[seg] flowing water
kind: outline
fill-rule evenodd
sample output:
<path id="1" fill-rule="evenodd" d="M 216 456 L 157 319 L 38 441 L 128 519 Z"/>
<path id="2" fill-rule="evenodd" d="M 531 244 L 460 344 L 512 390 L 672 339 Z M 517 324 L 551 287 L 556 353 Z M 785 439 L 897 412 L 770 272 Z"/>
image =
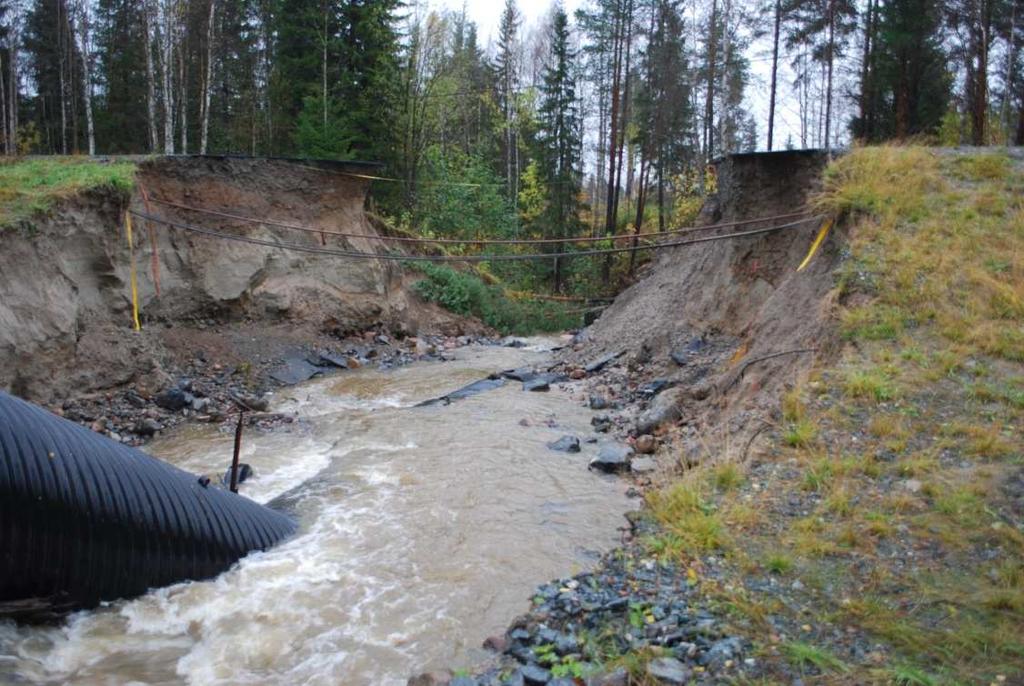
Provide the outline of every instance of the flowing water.
<path id="1" fill-rule="evenodd" d="M 271 432 L 248 431 L 241 458 L 254 466 L 257 476 L 242 486 L 242 493 L 262 503 L 283 495 L 301 521 L 298 535 L 270 551 L 250 555 L 213 581 L 183 583 L 75 615 L 59 627 L 22 627 L 0 622 L 0 683 L 145 684 L 404 684 L 411 674 L 433 668 L 468 666 L 485 656 L 479 644 L 525 610 L 535 585 L 587 566 L 614 543 L 627 504 L 624 482 L 587 472 L 590 445 L 577 455 L 549 451 L 544 444 L 566 433 L 587 434 L 591 413 L 555 389 L 548 393 L 525 393 L 517 382 L 445 406 L 413 407 L 417 402 L 446 393 L 497 370 L 545 363 L 549 355 L 538 346 L 524 349 L 473 347 L 458 350 L 456 361 L 420 363 L 390 371 L 361 369 L 282 390 L 275 396 L 272 410 L 297 414 L 299 421 Z M 190 426 L 152 444 L 147 450 L 195 473 L 221 472 L 230 460 L 232 437 L 208 426 Z"/>

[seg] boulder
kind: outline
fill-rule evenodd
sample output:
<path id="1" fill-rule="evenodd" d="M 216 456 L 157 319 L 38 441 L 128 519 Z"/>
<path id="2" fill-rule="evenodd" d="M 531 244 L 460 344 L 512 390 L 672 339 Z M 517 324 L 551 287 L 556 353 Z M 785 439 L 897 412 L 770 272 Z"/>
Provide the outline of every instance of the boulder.
<path id="1" fill-rule="evenodd" d="M 547 447 L 552 450 L 555 451 L 571 453 L 578 453 L 581 449 L 579 438 L 570 435 L 566 435 L 553 442 L 547 443 Z"/>
<path id="2" fill-rule="evenodd" d="M 677 421 L 681 415 L 679 404 L 683 396 L 683 388 L 672 388 L 656 396 L 648 409 L 641 414 L 636 423 L 636 430 L 638 434 L 646 434 L 651 433 L 660 426 L 666 423 Z"/>
<path id="3" fill-rule="evenodd" d="M 240 484 L 255 476 L 255 470 L 247 463 L 239 463 L 238 470 L 238 479 L 237 483 Z M 226 487 L 230 487 L 231 477 L 231 467 L 229 466 L 221 478 L 222 484 Z"/>
<path id="4" fill-rule="evenodd" d="M 192 398 L 190 394 L 178 387 L 174 387 L 165 390 L 160 393 L 154 398 L 154 402 L 160 407 L 171 412 L 177 412 L 189 405 Z"/>
<path id="5" fill-rule="evenodd" d="M 598 455 L 590 461 L 589 467 L 607 473 L 619 473 L 628 470 L 634 451 L 631 447 L 618 444 L 613 444 L 609 443 L 600 447 L 598 451 Z"/>
<path id="6" fill-rule="evenodd" d="M 638 474 L 650 473 L 657 469 L 657 464 L 656 460 L 650 457 L 642 457 L 631 460 L 630 468 L 633 473 Z"/>
<path id="7" fill-rule="evenodd" d="M 656 439 L 651 434 L 642 434 L 635 439 L 634 446 L 635 451 L 640 454 L 651 454 L 655 452 L 657 445 Z"/>
<path id="8" fill-rule="evenodd" d="M 647 674 L 660 683 L 669 684 L 676 686 L 682 686 L 688 683 L 692 675 L 692 670 L 682 662 L 672 657 L 665 657 L 652 660 L 647 665 Z"/>

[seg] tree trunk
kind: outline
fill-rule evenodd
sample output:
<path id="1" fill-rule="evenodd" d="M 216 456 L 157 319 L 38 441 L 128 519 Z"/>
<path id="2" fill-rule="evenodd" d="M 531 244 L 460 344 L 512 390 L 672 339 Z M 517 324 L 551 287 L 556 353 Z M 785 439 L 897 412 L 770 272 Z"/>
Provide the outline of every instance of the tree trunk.
<path id="1" fill-rule="evenodd" d="M 704 155 L 705 167 L 713 159 L 714 149 L 714 132 L 713 128 L 715 81 L 715 74 L 717 55 L 717 0 L 712 0 L 712 6 L 709 24 L 709 30 L 707 64 L 707 89 L 705 102 L 704 123 Z"/>
<path id="2" fill-rule="evenodd" d="M 61 154 L 67 154 L 67 126 L 66 103 L 67 93 L 65 79 L 66 47 L 65 34 L 61 17 L 61 9 L 64 4 L 63 0 L 57 0 L 56 13 L 58 48 L 58 55 L 60 102 L 61 121 L 60 144 Z"/>
<path id="3" fill-rule="evenodd" d="M 607 188 L 605 201 L 606 207 L 605 234 L 609 237 L 614 236 L 616 227 L 616 219 L 613 199 L 617 192 L 615 184 L 618 121 L 619 115 L 619 94 L 622 64 L 623 40 L 623 27 L 624 21 L 622 0 L 617 0 L 614 21 L 613 36 L 612 85 L 610 93 L 611 105 L 608 141 L 608 169 Z M 609 255 L 603 263 L 602 275 L 605 285 L 610 281 L 611 260 Z"/>
<path id="4" fill-rule="evenodd" d="M 773 144 L 774 124 L 777 90 L 777 75 L 779 48 L 779 44 L 781 21 L 781 0 L 776 0 L 775 7 L 772 59 L 770 87 L 769 111 L 767 140 L 767 151 L 773 151 Z"/>
<path id="5" fill-rule="evenodd" d="M 87 138 L 88 154 L 93 157 L 96 153 L 95 144 L 95 134 L 92 104 L 92 84 L 91 47 L 89 35 L 90 15 L 89 2 L 79 2 L 76 9 L 80 47 L 82 54 L 82 84 L 87 130 Z"/>
<path id="6" fill-rule="evenodd" d="M 181 146 L 180 150 L 181 154 L 187 154 L 188 152 L 187 97 L 187 72 L 185 42 L 183 39 L 178 47 L 178 79 L 179 95 L 178 99 L 179 105 L 180 136 Z"/>
<path id="7" fill-rule="evenodd" d="M 971 50 L 969 76 L 973 71 L 973 79 L 969 78 L 970 83 L 968 108 L 971 116 L 971 132 L 972 144 L 976 146 L 984 146 L 986 141 L 986 124 L 988 89 L 988 53 L 991 40 L 991 29 L 992 13 L 989 0 L 975 0 L 974 5 L 977 9 L 977 16 L 971 18 L 972 22 L 970 46 Z"/>
<path id="8" fill-rule="evenodd" d="M 664 210 L 664 155 L 660 153 L 658 164 L 658 206 L 659 232 L 664 232 L 666 228 L 666 224 Z"/>
<path id="9" fill-rule="evenodd" d="M 164 154 L 174 154 L 175 150 L 174 135 L 174 95 L 172 87 L 173 75 L 173 27 L 172 10 L 169 4 L 169 0 L 163 0 L 163 9 L 162 56 L 161 63 L 163 87 L 164 121 Z"/>
<path id="10" fill-rule="evenodd" d="M 635 271 L 636 256 L 638 244 L 638 236 L 641 232 L 644 219 L 645 204 L 647 189 L 647 179 L 650 169 L 645 156 L 642 152 L 639 173 L 637 194 L 636 217 L 634 224 L 634 235 L 632 239 L 632 249 L 630 253 L 629 270 L 629 274 L 633 275 Z"/>
<path id="11" fill-rule="evenodd" d="M 159 140 L 157 124 L 155 71 L 153 63 L 153 47 L 154 37 L 152 27 L 152 0 L 146 0 L 143 6 L 145 25 L 146 73 L 147 81 L 147 104 L 148 124 L 150 140 L 150 153 L 157 153 L 159 145 Z"/>
<path id="12" fill-rule="evenodd" d="M 7 95 L 3 67 L 3 57 L 2 50 L 0 50 L 0 135 L 3 139 L 3 150 L 5 154 L 10 155 L 10 143 L 11 135 L 8 128 L 8 124 L 6 100 Z"/>
<path id="13" fill-rule="evenodd" d="M 830 160 L 832 147 L 831 138 L 832 99 L 833 91 L 833 73 L 835 49 L 835 0 L 828 0 L 828 32 L 827 65 L 826 105 L 825 124 L 825 147 Z"/>
<path id="14" fill-rule="evenodd" d="M 216 0 L 210 0 L 210 4 L 207 31 L 205 73 L 204 78 L 203 99 L 201 103 L 201 118 L 200 155 L 207 154 L 209 119 L 209 112 L 212 84 L 212 66 L 214 54 L 214 33 Z"/>
<path id="15" fill-rule="evenodd" d="M 873 87 L 872 82 L 873 76 L 871 68 L 874 37 L 873 18 L 875 9 L 875 0 L 869 0 L 865 16 L 865 25 L 864 44 L 862 56 L 861 77 L 859 105 L 860 137 L 866 140 L 874 139 L 875 134 L 873 122 Z"/>

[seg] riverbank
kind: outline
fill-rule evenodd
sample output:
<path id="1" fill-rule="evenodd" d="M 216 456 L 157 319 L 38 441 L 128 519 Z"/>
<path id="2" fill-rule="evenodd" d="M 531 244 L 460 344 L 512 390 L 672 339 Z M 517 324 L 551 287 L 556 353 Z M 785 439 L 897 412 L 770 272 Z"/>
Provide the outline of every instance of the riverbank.
<path id="1" fill-rule="evenodd" d="M 568 374 L 603 355 L 623 352 L 601 372 L 575 383 L 577 403 L 603 407 L 608 417 L 595 426 L 636 447 L 654 440 L 657 469 L 635 476 L 646 505 L 634 518 L 633 538 L 590 573 L 537 588 L 533 610 L 490 644 L 501 650 L 498 665 L 470 676 L 439 674 L 415 684 L 681 684 L 686 683 L 835 684 L 911 684 L 1018 683 L 1024 676 L 1024 649 L 1017 629 L 1024 624 L 1024 458 L 1019 440 L 1022 424 L 1024 285 L 1024 158 L 1006 152 L 934 151 L 921 148 L 869 148 L 852 152 L 829 167 L 814 205 L 839 219 L 824 254 L 820 299 L 795 303 L 765 331 L 740 318 L 729 329 L 696 327 L 700 317 L 656 320 L 647 329 L 634 325 L 652 299 L 694 305 L 669 289 L 684 276 L 656 272 L 625 298 L 620 314 L 586 332 L 565 359 Z M 802 254 L 768 266 L 796 268 Z M 714 632 L 698 642 L 700 620 Z M 667 338 L 662 327 L 670 321 L 678 328 Z M 669 388 L 649 397 L 654 384 Z M 737 312 L 727 299 L 721 310 Z"/>

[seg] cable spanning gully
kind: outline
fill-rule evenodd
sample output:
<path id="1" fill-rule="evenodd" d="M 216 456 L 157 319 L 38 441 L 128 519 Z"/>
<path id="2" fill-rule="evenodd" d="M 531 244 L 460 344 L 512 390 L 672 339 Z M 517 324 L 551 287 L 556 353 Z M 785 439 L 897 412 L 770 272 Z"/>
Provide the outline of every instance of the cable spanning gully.
<path id="1" fill-rule="evenodd" d="M 199 214 L 218 217 L 258 225 L 263 225 L 324 236 L 328 235 L 345 238 L 360 238 L 419 244 L 496 245 L 573 244 L 582 244 L 613 240 L 651 238 L 707 231 L 722 228 L 736 227 L 769 221 L 786 220 L 804 216 L 809 213 L 805 210 L 779 215 L 699 226 L 692 226 L 655 232 L 638 233 L 616 236 L 602 236 L 532 239 L 464 239 L 393 236 L 383 236 L 376 234 L 342 232 L 258 218 L 222 211 L 196 207 L 184 204 L 156 198 L 149 198 L 147 202 Z"/>
<path id="2" fill-rule="evenodd" d="M 321 247 L 263 239 L 217 231 L 135 210 L 128 210 L 132 216 L 171 228 L 218 239 L 229 240 L 280 249 L 339 257 L 396 261 L 445 262 L 460 262 L 464 263 L 485 262 L 543 260 L 617 254 L 643 250 L 675 248 L 722 240 L 762 235 L 797 228 L 821 218 L 819 214 L 769 227 L 718 235 L 621 247 L 591 249 L 568 252 L 549 253 L 450 255 L 409 255 L 397 253 L 379 253 Z M 626 239 L 632 241 L 637 235 L 615 236 L 615 240 Z M 743 221 L 749 223 L 769 221 L 772 217 Z M 435 242 L 431 239 L 415 239 L 422 243 Z M 737 224 L 731 223 L 708 228 L 718 228 Z M 456 241 L 463 244 L 473 244 L 477 241 Z M 326 233 L 316 229 L 310 229 L 315 233 Z M 382 237 L 366 235 L 367 239 Z M 261 221 L 257 223 L 273 224 Z M 536 241 L 524 241 L 531 244 Z"/>

